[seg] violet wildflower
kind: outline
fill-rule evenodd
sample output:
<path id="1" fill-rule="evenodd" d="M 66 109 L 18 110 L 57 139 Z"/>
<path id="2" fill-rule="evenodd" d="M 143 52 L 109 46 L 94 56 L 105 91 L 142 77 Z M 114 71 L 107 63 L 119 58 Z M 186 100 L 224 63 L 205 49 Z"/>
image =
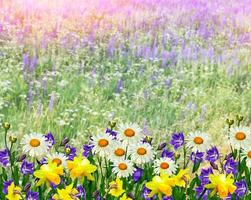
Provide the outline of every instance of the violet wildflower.
<path id="1" fill-rule="evenodd" d="M 25 160 L 22 162 L 21 169 L 21 173 L 25 175 L 29 174 L 33 174 L 34 170 L 34 163 L 30 163 Z"/>
<path id="2" fill-rule="evenodd" d="M 190 156 L 190 160 L 195 164 L 197 164 L 199 162 L 203 162 L 203 158 L 204 154 L 203 152 L 198 152 L 198 150 L 195 154 L 195 152 L 192 152 Z"/>
<path id="3" fill-rule="evenodd" d="M 68 160 L 73 160 L 75 156 L 76 158 L 77 155 L 76 151 L 77 151 L 75 147 L 72 147 L 68 145 L 66 145 L 66 148 L 65 148 Z"/>
<path id="4" fill-rule="evenodd" d="M 83 146 L 83 150 L 82 155 L 85 157 L 89 157 L 90 153 L 91 155 L 91 150 L 93 149 L 94 145 L 88 144 L 84 145 Z"/>
<path id="5" fill-rule="evenodd" d="M 166 196 L 162 197 L 162 200 L 172 200 L 174 199 L 170 196 Z"/>
<path id="6" fill-rule="evenodd" d="M 203 186 L 209 183 L 210 182 L 209 179 L 209 175 L 214 173 L 213 172 L 213 171 L 211 167 L 210 167 L 206 169 L 201 169 L 201 172 L 199 178 L 201 182 L 201 186 L 202 184 Z"/>
<path id="7" fill-rule="evenodd" d="M 227 174 L 230 174 L 231 173 L 235 175 L 237 174 L 237 162 L 233 159 L 231 158 L 227 160 L 224 165 L 224 169 Z"/>
<path id="8" fill-rule="evenodd" d="M 236 187 L 237 187 L 235 191 L 235 194 L 239 197 L 243 197 L 248 191 L 247 183 L 246 183 L 245 179 L 244 179 L 240 180 L 241 181 L 235 183 Z"/>
<path id="9" fill-rule="evenodd" d="M 8 193 L 8 187 L 12 184 L 13 180 L 11 179 L 12 180 L 5 181 L 3 184 L 3 193 L 6 194 Z"/>
<path id="10" fill-rule="evenodd" d="M 166 149 L 164 149 L 161 154 L 161 156 L 162 158 L 167 157 L 173 160 L 174 160 L 174 152 L 170 151 L 169 151 Z"/>
<path id="11" fill-rule="evenodd" d="M 107 128 L 105 133 L 107 133 L 112 136 L 115 137 L 117 136 L 117 132 L 108 128 Z"/>
<path id="12" fill-rule="evenodd" d="M 184 134 L 181 132 L 177 133 L 173 133 L 172 136 L 170 143 L 172 146 L 173 144 L 174 149 L 176 150 L 184 144 Z"/>
<path id="13" fill-rule="evenodd" d="M 137 182 L 140 180 L 143 174 L 143 169 L 142 169 L 138 167 L 137 167 L 132 176 L 134 181 Z"/>
<path id="14" fill-rule="evenodd" d="M 144 186 L 141 196 L 144 200 L 148 200 L 157 199 L 157 196 L 155 195 L 151 198 L 148 197 L 149 193 L 150 195 L 151 190 L 145 187 Z"/>
<path id="15" fill-rule="evenodd" d="M 50 148 L 55 144 L 55 140 L 53 134 L 50 132 L 45 135 L 43 136 L 45 137 L 47 142 L 48 142 L 48 147 Z"/>
<path id="16" fill-rule="evenodd" d="M 9 156 L 9 151 L 6 149 L 2 150 L 0 152 L 0 163 L 3 167 L 7 167 L 10 163 Z"/>
<path id="17" fill-rule="evenodd" d="M 212 149 L 207 150 L 207 154 L 206 159 L 207 160 L 210 162 L 214 162 L 218 160 L 219 158 L 219 154 L 218 150 L 215 146 L 211 148 Z"/>
<path id="18" fill-rule="evenodd" d="M 197 199 L 201 198 L 203 200 L 207 200 L 209 195 L 210 195 L 210 192 L 212 191 L 208 190 L 204 190 L 204 187 L 201 185 L 195 188 L 196 196 Z"/>
<path id="19" fill-rule="evenodd" d="M 28 191 L 26 196 L 26 200 L 39 200 L 39 193 L 37 192 Z"/>
<path id="20" fill-rule="evenodd" d="M 78 185 L 76 189 L 78 190 L 78 194 L 75 196 L 78 198 L 85 199 L 86 200 L 86 192 L 83 186 L 82 185 Z"/>

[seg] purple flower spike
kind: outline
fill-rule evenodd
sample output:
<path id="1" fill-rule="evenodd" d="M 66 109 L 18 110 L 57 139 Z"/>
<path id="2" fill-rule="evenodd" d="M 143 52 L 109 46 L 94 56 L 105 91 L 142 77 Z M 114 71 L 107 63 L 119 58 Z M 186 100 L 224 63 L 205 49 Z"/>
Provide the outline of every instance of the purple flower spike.
<path id="1" fill-rule="evenodd" d="M 217 148 L 215 147 L 213 147 L 207 151 L 206 161 L 207 159 L 208 161 L 213 163 L 214 162 L 218 160 L 219 158 L 219 153 Z"/>
<path id="2" fill-rule="evenodd" d="M 43 136 L 47 139 L 46 140 L 48 143 L 49 148 L 50 148 L 55 144 L 55 140 L 53 134 L 50 132 L 47 134 Z"/>
<path id="3" fill-rule="evenodd" d="M 235 183 L 235 184 L 237 188 L 235 192 L 235 194 L 239 197 L 243 197 L 248 191 L 248 189 L 246 181 L 243 179 L 240 181 Z"/>
<path id="4" fill-rule="evenodd" d="M 12 179 L 8 181 L 5 181 L 3 184 L 3 193 L 6 194 L 8 193 L 8 187 L 12 184 L 13 180 Z"/>
<path id="5" fill-rule="evenodd" d="M 195 188 L 196 195 L 196 198 L 200 198 L 201 196 L 202 195 L 202 200 L 207 200 L 209 195 L 211 191 L 210 190 L 206 190 L 206 191 L 203 195 L 201 194 L 204 192 L 204 187 L 201 185 Z"/>
<path id="6" fill-rule="evenodd" d="M 227 160 L 224 165 L 224 169 L 227 174 L 230 174 L 231 173 L 235 175 L 237 174 L 237 162 L 235 162 L 235 160 L 231 158 Z"/>
<path id="7" fill-rule="evenodd" d="M 195 164 L 199 162 L 202 162 L 203 160 L 204 153 L 203 152 L 199 152 L 197 151 L 196 153 L 192 152 L 190 156 L 190 160 Z"/>
<path id="8" fill-rule="evenodd" d="M 30 163 L 25 160 L 22 162 L 21 169 L 21 173 L 25 175 L 29 174 L 33 174 L 34 170 L 34 163 Z"/>
<path id="9" fill-rule="evenodd" d="M 5 150 L 1 150 L 0 153 L 0 165 L 4 166 L 2 167 L 7 167 L 10 163 L 9 158 L 9 154 L 7 149 L 3 149 Z"/>
<path id="10" fill-rule="evenodd" d="M 169 151 L 166 149 L 164 149 L 161 154 L 161 156 L 162 158 L 167 157 L 173 160 L 174 160 L 174 152 L 170 151 Z"/>
<path id="11" fill-rule="evenodd" d="M 209 175 L 214 173 L 213 172 L 213 171 L 211 167 L 207 169 L 201 169 L 201 172 L 199 178 L 201 182 L 202 187 L 203 186 L 209 183 L 210 182 L 209 179 Z"/>
<path id="12" fill-rule="evenodd" d="M 184 134 L 181 132 L 177 133 L 173 133 L 172 136 L 170 143 L 172 146 L 173 144 L 174 149 L 176 150 L 184 144 Z"/>
<path id="13" fill-rule="evenodd" d="M 39 193 L 37 192 L 28 191 L 26 196 L 26 200 L 39 200 Z"/>
<path id="14" fill-rule="evenodd" d="M 139 181 L 143 174 L 143 169 L 137 167 L 132 176 L 134 181 L 137 182 Z"/>

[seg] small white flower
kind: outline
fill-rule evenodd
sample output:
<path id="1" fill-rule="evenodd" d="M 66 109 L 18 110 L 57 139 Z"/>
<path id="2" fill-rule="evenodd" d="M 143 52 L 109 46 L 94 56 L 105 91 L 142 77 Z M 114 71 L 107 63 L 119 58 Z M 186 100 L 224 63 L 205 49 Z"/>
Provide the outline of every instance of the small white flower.
<path id="1" fill-rule="evenodd" d="M 200 151 L 198 152 L 204 152 L 208 149 L 209 149 L 212 144 L 211 137 L 205 133 L 198 131 L 190 133 L 189 133 L 187 138 L 187 142 L 186 146 L 189 148 L 194 152 Z"/>
<path id="2" fill-rule="evenodd" d="M 138 143 L 138 144 L 130 146 L 129 147 L 129 151 L 128 151 L 131 156 L 131 160 L 135 163 L 138 164 L 142 164 L 147 163 L 153 160 L 154 154 L 153 149 L 151 145 L 147 143 Z"/>
<path id="3" fill-rule="evenodd" d="M 161 158 L 154 161 L 154 171 L 156 174 L 160 174 L 162 172 L 167 173 L 165 174 L 171 175 L 175 173 L 176 171 L 177 166 L 176 165 L 174 161 L 167 157 L 163 158 Z"/>
<path id="4" fill-rule="evenodd" d="M 123 177 L 125 178 L 131 176 L 135 170 L 134 166 L 133 168 L 133 163 L 131 161 L 122 159 L 120 160 L 118 160 L 114 162 L 112 171 L 114 171 L 112 172 L 118 176 L 116 177 Z"/>
<path id="5" fill-rule="evenodd" d="M 21 143 L 23 146 L 22 150 L 23 148 L 24 153 L 27 153 L 32 157 L 40 158 L 48 153 L 49 148 L 48 144 L 49 145 L 44 136 L 44 135 L 36 133 L 32 133 L 28 135 L 26 135 L 24 136 L 21 142 Z"/>
<path id="6" fill-rule="evenodd" d="M 234 127 L 230 129 L 229 136 L 230 143 L 232 146 L 233 147 L 238 150 L 243 147 L 243 148 L 248 147 L 251 143 L 251 133 L 249 128 L 247 127 Z"/>
<path id="7" fill-rule="evenodd" d="M 118 126 L 118 133 L 117 138 L 123 142 L 124 144 L 129 145 L 134 144 L 140 142 L 143 138 L 142 130 L 138 125 L 134 124 L 122 124 Z"/>
<path id="8" fill-rule="evenodd" d="M 111 150 L 111 148 L 114 144 L 113 137 L 109 135 L 104 133 L 105 134 L 101 134 L 92 137 L 92 143 L 94 146 L 92 150 L 94 154 L 98 154 L 102 157 L 108 156 Z"/>

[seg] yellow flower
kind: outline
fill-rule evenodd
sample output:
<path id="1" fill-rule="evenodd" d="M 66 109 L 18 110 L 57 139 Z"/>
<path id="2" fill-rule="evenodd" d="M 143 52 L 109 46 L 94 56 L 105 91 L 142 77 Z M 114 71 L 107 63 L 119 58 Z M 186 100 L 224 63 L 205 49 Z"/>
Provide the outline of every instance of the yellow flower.
<path id="1" fill-rule="evenodd" d="M 9 186 L 8 186 L 7 190 L 8 192 L 6 196 L 5 195 L 6 199 L 11 200 L 18 200 L 22 199 L 21 194 L 21 188 L 17 186 L 14 185 L 14 182 L 11 182 L 13 183 Z"/>
<path id="2" fill-rule="evenodd" d="M 65 187 L 67 188 L 63 189 L 57 189 L 57 194 L 53 195 L 53 200 L 77 200 L 79 199 L 75 196 L 78 194 L 78 190 L 74 188 L 73 187 L 73 183 L 71 184 Z"/>
<path id="3" fill-rule="evenodd" d="M 40 169 L 34 172 L 34 176 L 40 179 L 36 185 L 39 186 L 46 182 L 49 186 L 49 183 L 52 183 L 56 185 L 60 184 L 60 175 L 63 175 L 63 168 L 60 164 L 60 166 L 57 166 L 57 164 L 50 161 L 46 164 L 42 165 Z"/>
<path id="4" fill-rule="evenodd" d="M 162 194 L 164 194 L 166 196 L 171 196 L 172 194 L 172 186 L 174 186 L 175 182 L 175 180 L 174 179 L 169 177 L 166 173 L 161 173 L 160 176 L 157 176 L 153 177 L 152 181 L 146 183 L 146 187 L 151 190 L 150 194 L 148 195 L 150 198 L 157 194 L 159 199 L 162 199 Z"/>
<path id="5" fill-rule="evenodd" d="M 127 194 L 126 196 L 125 192 L 123 196 L 118 199 L 120 200 L 133 200 L 131 198 L 127 197 Z"/>
<path id="6" fill-rule="evenodd" d="M 82 155 L 78 156 L 80 157 L 74 157 L 74 160 L 72 161 L 68 161 L 67 164 L 68 168 L 70 171 L 70 175 L 72 179 L 75 179 L 79 177 L 87 177 L 88 180 L 94 180 L 94 178 L 91 173 L 95 172 L 97 168 L 97 167 L 89 163 L 91 162 L 86 158 L 82 158 Z"/>
<path id="7" fill-rule="evenodd" d="M 232 183 L 234 183 L 234 179 L 233 179 L 231 174 L 227 176 L 224 174 L 217 174 L 219 175 L 210 174 L 209 177 L 210 183 L 205 186 L 205 188 L 209 189 L 213 189 L 213 190 L 210 195 L 212 196 L 216 194 L 217 192 L 220 197 L 220 198 L 224 198 L 228 196 L 229 193 L 233 194 L 236 189 L 236 186 Z"/>
<path id="8" fill-rule="evenodd" d="M 174 175 L 175 185 L 181 187 L 185 187 L 189 181 L 190 180 L 189 169 L 181 169 L 177 175 L 175 177 Z"/>
<path id="9" fill-rule="evenodd" d="M 123 181 L 122 181 L 118 178 L 116 178 L 116 180 L 109 183 L 110 188 L 109 189 L 109 194 L 110 194 L 115 197 L 118 197 L 124 193 L 125 191 L 123 188 Z"/>

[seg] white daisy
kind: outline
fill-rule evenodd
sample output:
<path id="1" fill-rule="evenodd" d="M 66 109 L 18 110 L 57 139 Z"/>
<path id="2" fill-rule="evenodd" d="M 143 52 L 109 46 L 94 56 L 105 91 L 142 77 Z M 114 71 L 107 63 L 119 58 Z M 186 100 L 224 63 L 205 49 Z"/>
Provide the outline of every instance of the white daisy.
<path id="1" fill-rule="evenodd" d="M 176 171 L 177 166 L 174 161 L 167 157 L 163 158 L 161 158 L 157 160 L 154 161 L 154 171 L 156 174 L 160 174 L 162 172 L 167 173 L 165 174 L 171 175 L 175 173 Z"/>
<path id="2" fill-rule="evenodd" d="M 118 141 L 117 141 L 113 143 L 115 144 L 111 147 L 110 152 L 108 156 L 111 161 L 113 162 L 121 159 L 125 159 L 125 156 L 127 156 L 128 158 L 129 154 L 125 151 L 127 151 L 126 147 L 127 146 L 122 143 Z"/>
<path id="3" fill-rule="evenodd" d="M 139 143 L 134 145 L 133 145 L 129 147 L 129 151 L 128 151 L 131 156 L 131 160 L 137 164 L 142 164 L 150 162 L 154 158 L 154 154 L 153 149 L 151 145 L 147 143 Z"/>
<path id="4" fill-rule="evenodd" d="M 125 178 L 131 176 L 135 170 L 134 166 L 133 168 L 133 163 L 131 161 L 123 159 L 119 160 L 118 160 L 114 162 L 112 171 L 113 171 L 114 174 L 117 174 L 118 177 L 123 177 Z"/>
<path id="5" fill-rule="evenodd" d="M 187 139 L 187 144 L 186 144 L 188 148 L 191 148 L 193 152 L 197 152 L 197 151 L 201 152 L 205 152 L 208 148 L 209 149 L 212 143 L 211 141 L 211 137 L 205 133 L 198 131 L 190 133 L 189 132 Z"/>
<path id="6" fill-rule="evenodd" d="M 243 152 L 242 153 L 242 159 L 246 158 L 246 163 L 247 167 L 251 168 L 251 148 L 244 148 Z"/>
<path id="7" fill-rule="evenodd" d="M 230 143 L 235 149 L 239 149 L 243 147 L 248 147 L 250 145 L 251 141 L 251 133 L 249 128 L 247 127 L 234 127 L 230 129 L 229 136 Z"/>
<path id="8" fill-rule="evenodd" d="M 67 157 L 62 153 L 55 152 L 57 153 L 49 154 L 47 157 L 47 159 L 50 160 L 58 165 L 63 165 L 61 166 L 66 167 L 66 163 Z"/>
<path id="9" fill-rule="evenodd" d="M 92 150 L 95 155 L 96 153 L 100 155 L 101 157 L 105 157 L 105 156 L 109 155 L 111 148 L 114 144 L 113 137 L 109 135 L 104 133 L 105 134 L 100 134 L 96 136 L 93 136 L 92 139 L 92 143 L 94 146 Z"/>
<path id="10" fill-rule="evenodd" d="M 32 157 L 40 158 L 48 153 L 49 147 L 45 137 L 41 134 L 37 133 L 30 133 L 32 134 L 25 135 L 22 140 L 21 143 L 23 145 L 23 149 L 22 147 L 24 153 L 27 153 Z"/>
<path id="11" fill-rule="evenodd" d="M 122 141 L 123 141 L 124 144 L 128 145 L 134 143 L 134 144 L 139 142 L 139 141 L 143 139 L 142 129 L 137 125 L 135 124 L 122 124 L 118 126 L 118 133 L 117 138 Z"/>

